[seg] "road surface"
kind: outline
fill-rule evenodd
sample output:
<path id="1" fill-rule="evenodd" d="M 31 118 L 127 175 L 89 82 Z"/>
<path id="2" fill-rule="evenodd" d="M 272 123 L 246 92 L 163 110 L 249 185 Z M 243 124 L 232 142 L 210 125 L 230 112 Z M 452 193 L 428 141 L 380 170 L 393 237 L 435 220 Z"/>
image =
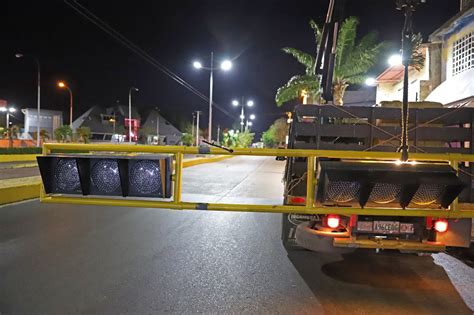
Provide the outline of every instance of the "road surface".
<path id="1" fill-rule="evenodd" d="M 470 304 L 474 278 L 471 268 L 444 254 L 422 257 L 407 255 L 358 252 L 348 255 L 322 255 L 306 251 L 287 252 L 280 243 L 280 214 L 164 210 L 41 204 L 37 200 L 0 208 L 0 314 L 41 313 L 47 314 L 84 313 L 216 313 L 379 314 L 472 314 L 453 284 Z M 282 193 L 281 176 L 284 163 L 261 157 L 237 157 L 217 163 L 200 165 L 184 170 L 184 200 L 257 202 L 273 203 L 280 202 Z"/>

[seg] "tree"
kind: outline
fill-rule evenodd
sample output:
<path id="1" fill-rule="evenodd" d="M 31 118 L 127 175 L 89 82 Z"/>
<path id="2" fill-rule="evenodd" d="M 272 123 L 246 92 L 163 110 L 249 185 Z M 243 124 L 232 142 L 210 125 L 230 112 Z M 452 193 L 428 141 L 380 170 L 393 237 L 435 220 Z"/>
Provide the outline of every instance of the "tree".
<path id="1" fill-rule="evenodd" d="M 371 32 L 366 35 L 356 44 L 356 31 L 359 21 L 356 17 L 349 17 L 343 22 L 339 31 L 334 69 L 333 85 L 332 87 L 334 100 L 334 104 L 339 105 L 343 105 L 343 97 L 346 90 L 350 84 L 359 84 L 365 81 L 367 72 L 375 63 L 382 49 L 386 44 L 383 42 L 376 43 L 377 32 Z M 288 101 L 297 98 L 302 91 L 305 90 L 310 99 L 319 95 L 319 79 L 314 72 L 314 67 L 315 59 L 312 55 L 293 48 L 283 48 L 284 51 L 292 55 L 301 63 L 306 67 L 306 75 L 304 80 L 292 78 L 287 84 L 277 90 L 276 99 L 277 106 L 279 106 Z M 310 25 L 314 31 L 316 44 L 316 48 L 320 47 L 321 34 L 318 27 L 314 21 L 310 21 Z"/>
<path id="2" fill-rule="evenodd" d="M 15 125 L 5 129 L 4 136 L 5 137 L 9 139 L 9 147 L 12 148 L 13 146 L 13 140 L 18 138 L 18 134 L 20 129 L 19 126 Z"/>
<path id="3" fill-rule="evenodd" d="M 181 139 L 182 143 L 186 146 L 192 146 L 193 144 L 193 135 L 189 133 L 182 133 L 182 135 Z"/>
<path id="4" fill-rule="evenodd" d="M 343 97 L 347 87 L 351 84 L 362 84 L 367 78 L 366 73 L 374 66 L 381 51 L 385 44 L 384 42 L 377 43 L 377 33 L 373 31 L 364 36 L 357 44 L 356 41 L 356 33 L 359 22 L 358 18 L 354 17 L 349 17 L 342 23 L 336 48 L 336 55 L 332 91 L 333 89 L 333 103 L 337 105 L 343 105 Z"/>
<path id="5" fill-rule="evenodd" d="M 245 148 L 249 147 L 252 144 L 255 134 L 250 132 L 249 130 L 244 130 L 243 132 L 239 133 L 238 132 L 237 143 L 237 147 L 241 148 Z"/>
<path id="6" fill-rule="evenodd" d="M 50 136 L 47 130 L 43 129 L 41 129 L 40 132 L 40 138 L 42 142 L 44 142 L 48 139 L 50 139 Z M 33 139 L 36 140 L 37 138 L 37 132 L 33 132 Z"/>
<path id="7" fill-rule="evenodd" d="M 229 147 L 236 148 L 234 147 L 240 148 L 244 148 L 248 147 L 252 144 L 255 134 L 250 132 L 249 130 L 244 130 L 246 131 L 241 132 L 238 130 L 235 131 L 233 130 L 224 129 L 223 134 L 222 146 L 223 145 Z"/>
<path id="8" fill-rule="evenodd" d="M 295 75 L 283 86 L 278 89 L 275 98 L 277 105 L 280 106 L 284 103 L 300 97 L 303 91 L 308 95 L 308 100 L 310 103 L 314 103 L 319 99 L 320 91 L 320 81 L 319 76 L 316 76 L 314 70 L 315 58 L 310 54 L 297 49 L 289 47 L 281 49 L 286 53 L 292 56 L 305 67 L 305 75 Z M 320 42 L 321 36 L 321 32 L 317 24 L 312 20 L 310 20 L 310 26 L 313 30 L 315 38 L 316 50 L 317 52 Z"/>
<path id="9" fill-rule="evenodd" d="M 271 125 L 269 129 L 262 134 L 262 140 L 266 147 L 273 147 L 277 145 L 283 145 L 286 141 L 286 137 L 288 133 L 288 126 L 287 122 L 285 118 L 279 118 Z"/>
<path id="10" fill-rule="evenodd" d="M 223 145 L 227 147 L 236 147 L 238 142 L 238 138 L 239 130 L 235 131 L 231 129 L 230 130 L 226 129 L 225 129 L 223 133 L 223 137 L 222 144 Z"/>
<path id="11" fill-rule="evenodd" d="M 265 130 L 262 134 L 262 138 L 261 139 L 264 144 L 264 146 L 268 148 L 272 148 L 275 147 L 276 143 L 275 128 L 270 127 L 266 132 Z"/>
<path id="12" fill-rule="evenodd" d="M 91 135 L 91 131 L 89 127 L 78 127 L 76 131 L 78 138 L 79 142 L 88 143 Z"/>
<path id="13" fill-rule="evenodd" d="M 68 125 L 64 125 L 54 130 L 54 134 L 55 138 L 58 142 L 63 142 L 70 141 L 72 140 L 73 132 L 70 126 Z"/>

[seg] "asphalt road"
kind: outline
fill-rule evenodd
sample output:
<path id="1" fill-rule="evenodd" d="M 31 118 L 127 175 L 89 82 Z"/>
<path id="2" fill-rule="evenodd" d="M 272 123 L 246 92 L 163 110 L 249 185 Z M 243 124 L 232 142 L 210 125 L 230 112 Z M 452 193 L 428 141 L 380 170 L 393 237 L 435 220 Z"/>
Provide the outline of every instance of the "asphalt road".
<path id="1" fill-rule="evenodd" d="M 45 313 L 211 313 L 382 314 L 472 314 L 458 292 L 462 293 L 467 303 L 474 305 L 471 292 L 474 287 L 474 275 L 471 268 L 444 254 L 421 257 L 391 253 L 358 252 L 348 255 L 322 255 L 307 251 L 286 252 L 279 241 L 281 215 L 249 213 L 182 211 L 40 204 L 37 200 L 0 208 L 0 314 Z M 185 169 L 184 200 L 201 200 L 281 203 L 281 175 L 284 163 L 268 158 L 246 158 L 242 157 Z"/>

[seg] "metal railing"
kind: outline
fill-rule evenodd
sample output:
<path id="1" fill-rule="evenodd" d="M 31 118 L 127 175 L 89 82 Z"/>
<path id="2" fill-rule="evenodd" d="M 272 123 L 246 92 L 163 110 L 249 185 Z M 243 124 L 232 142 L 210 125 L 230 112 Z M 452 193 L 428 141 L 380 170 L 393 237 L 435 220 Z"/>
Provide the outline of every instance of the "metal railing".
<path id="1" fill-rule="evenodd" d="M 315 174 L 316 160 L 320 158 L 347 159 L 354 160 L 391 161 L 395 162 L 400 158 L 400 153 L 380 152 L 320 150 L 280 149 L 256 149 L 252 148 L 236 149 L 231 152 L 218 148 L 208 147 L 204 149 L 197 147 L 173 146 L 124 145 L 104 144 L 54 144 L 48 143 L 43 146 L 43 155 L 48 155 L 55 150 L 62 150 L 70 152 L 80 151 L 127 153 L 169 154 L 174 156 L 173 193 L 173 200 L 150 200 L 122 198 L 96 197 L 78 197 L 50 194 L 46 194 L 41 186 L 40 198 L 41 202 L 52 203 L 62 203 L 88 205 L 139 207 L 152 208 L 233 211 L 307 214 L 371 215 L 384 216 L 408 216 L 444 218 L 474 218 L 474 204 L 465 204 L 461 207 L 457 200 L 447 209 L 434 209 L 412 208 L 407 209 L 395 208 L 371 207 L 362 208 L 354 207 L 340 207 L 316 206 L 315 201 L 315 193 L 316 179 Z M 285 205 L 238 204 L 216 203 L 182 202 L 182 187 L 183 155 L 188 154 L 203 154 L 203 153 L 215 155 L 248 156 L 279 156 L 307 158 L 307 178 L 306 201 L 305 206 Z M 474 155 L 468 154 L 455 154 L 449 153 L 441 154 L 411 153 L 408 161 L 427 162 L 442 162 L 449 163 L 456 171 L 460 162 L 474 162 Z"/>

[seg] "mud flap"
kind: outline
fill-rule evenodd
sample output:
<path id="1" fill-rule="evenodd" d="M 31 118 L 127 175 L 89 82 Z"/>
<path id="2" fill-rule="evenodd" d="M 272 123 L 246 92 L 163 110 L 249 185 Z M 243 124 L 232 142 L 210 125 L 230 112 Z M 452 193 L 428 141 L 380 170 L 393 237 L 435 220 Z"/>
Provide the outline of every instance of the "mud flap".
<path id="1" fill-rule="evenodd" d="M 297 225 L 304 222 L 317 220 L 318 216 L 313 215 L 299 214 L 282 214 L 282 232 L 281 237 L 283 245 L 288 249 L 302 249 L 302 246 L 297 245 L 296 240 L 296 231 Z"/>

